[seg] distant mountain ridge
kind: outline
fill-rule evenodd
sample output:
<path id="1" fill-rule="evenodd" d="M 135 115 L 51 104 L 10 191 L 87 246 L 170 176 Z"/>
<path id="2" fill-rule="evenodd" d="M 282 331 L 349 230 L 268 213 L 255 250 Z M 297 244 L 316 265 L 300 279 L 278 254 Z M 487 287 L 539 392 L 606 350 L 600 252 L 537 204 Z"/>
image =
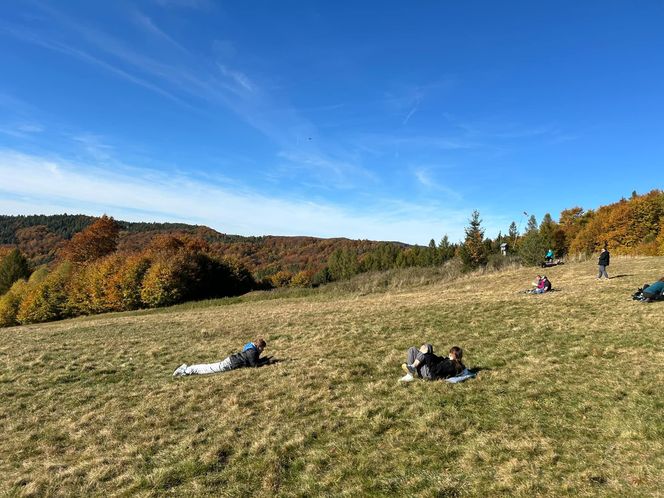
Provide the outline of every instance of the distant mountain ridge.
<path id="1" fill-rule="evenodd" d="M 283 270 L 295 272 L 305 269 L 316 271 L 324 267 L 329 256 L 337 249 L 353 248 L 361 253 L 386 244 L 393 244 L 406 248 L 408 244 L 396 242 L 385 242 L 339 238 L 325 239 L 307 236 L 244 236 L 221 233 L 207 226 L 178 223 L 163 223 L 131 222 L 116 220 L 121 227 L 118 251 L 136 251 L 146 247 L 155 236 L 166 234 L 180 235 L 185 234 L 203 239 L 210 245 L 214 252 L 238 261 L 259 277 Z M 34 266 L 49 263 L 55 259 L 59 250 L 76 234 L 92 224 L 96 218 L 91 216 L 66 214 L 58 215 L 0 215 L 0 245 L 18 247 Z"/>

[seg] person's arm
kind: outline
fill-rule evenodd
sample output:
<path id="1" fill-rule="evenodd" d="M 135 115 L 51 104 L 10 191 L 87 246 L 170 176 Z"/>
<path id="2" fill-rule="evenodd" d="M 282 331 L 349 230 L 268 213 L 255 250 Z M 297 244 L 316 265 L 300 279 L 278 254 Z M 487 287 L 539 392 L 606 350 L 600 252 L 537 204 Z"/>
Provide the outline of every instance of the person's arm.
<path id="1" fill-rule="evenodd" d="M 246 353 L 247 360 L 249 368 L 250 367 L 255 367 L 259 366 L 259 360 L 260 352 L 255 349 L 249 349 Z"/>

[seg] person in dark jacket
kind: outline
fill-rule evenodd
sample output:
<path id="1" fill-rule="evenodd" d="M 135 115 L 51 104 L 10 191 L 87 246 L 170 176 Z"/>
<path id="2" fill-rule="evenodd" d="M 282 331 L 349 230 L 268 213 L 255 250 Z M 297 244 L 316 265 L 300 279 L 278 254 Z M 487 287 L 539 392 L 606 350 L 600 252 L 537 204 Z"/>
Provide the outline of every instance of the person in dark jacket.
<path id="1" fill-rule="evenodd" d="M 174 371 L 173 376 L 178 377 L 187 375 L 216 373 L 244 367 L 256 367 L 269 362 L 269 359 L 261 359 L 260 355 L 266 347 L 266 343 L 263 338 L 259 338 L 246 344 L 240 352 L 232 354 L 221 361 L 215 363 L 191 365 L 183 364 Z"/>
<path id="2" fill-rule="evenodd" d="M 654 283 L 644 287 L 642 291 L 643 301 L 648 302 L 659 300 L 664 300 L 664 277 Z"/>
<path id="3" fill-rule="evenodd" d="M 433 380 L 449 378 L 460 374 L 466 369 L 461 361 L 463 354 L 462 348 L 455 346 L 450 349 L 447 357 L 440 357 L 434 354 L 432 345 L 425 343 L 420 348 L 412 347 L 408 350 L 407 357 L 407 363 L 402 364 L 402 368 L 407 374 L 399 380 L 405 382 L 409 382 L 413 380 L 418 376 L 427 380 Z"/>
<path id="4" fill-rule="evenodd" d="M 598 261 L 599 273 L 597 279 L 601 279 L 604 275 L 606 279 L 610 279 L 607 272 L 605 268 L 609 266 L 610 254 L 608 250 L 606 244 L 602 249 Z"/>

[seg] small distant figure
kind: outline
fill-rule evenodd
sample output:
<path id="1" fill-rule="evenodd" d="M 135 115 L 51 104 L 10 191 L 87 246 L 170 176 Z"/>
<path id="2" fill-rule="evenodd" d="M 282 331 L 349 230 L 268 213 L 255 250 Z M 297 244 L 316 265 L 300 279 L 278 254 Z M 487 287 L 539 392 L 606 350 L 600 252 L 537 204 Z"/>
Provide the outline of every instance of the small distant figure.
<path id="1" fill-rule="evenodd" d="M 546 275 L 542 276 L 538 275 L 533 283 L 534 289 L 527 291 L 529 293 L 540 294 L 548 292 L 552 289 L 552 284 Z"/>
<path id="2" fill-rule="evenodd" d="M 191 365 L 183 364 L 174 371 L 173 377 L 177 377 L 189 375 L 200 375 L 218 373 L 244 367 L 257 367 L 271 363 L 271 357 L 260 358 L 260 355 L 264 350 L 267 344 L 263 338 L 259 338 L 246 344 L 239 353 L 235 353 L 216 363 Z"/>
<path id="3" fill-rule="evenodd" d="M 545 256 L 545 261 L 548 262 L 552 262 L 554 258 L 554 253 L 553 249 L 549 248 Z"/>
<path id="4" fill-rule="evenodd" d="M 508 244 L 505 242 L 504 242 L 500 244 L 500 250 L 502 255 L 505 256 L 507 255 L 508 248 Z"/>
<path id="5" fill-rule="evenodd" d="M 598 263 L 599 273 L 597 279 L 601 279 L 603 275 L 606 279 L 610 278 L 606 270 L 609 265 L 610 259 L 610 254 L 608 250 L 606 245 L 604 245 L 599 256 Z"/>
<path id="6" fill-rule="evenodd" d="M 407 353 L 407 363 L 402 364 L 402 368 L 407 374 L 399 380 L 402 382 L 411 382 L 417 377 L 427 380 L 445 379 L 459 375 L 465 372 L 466 368 L 462 362 L 463 350 L 459 347 L 455 346 L 450 349 L 447 357 L 440 357 L 434 354 L 432 344 L 425 343 L 420 348 L 410 347 Z"/>

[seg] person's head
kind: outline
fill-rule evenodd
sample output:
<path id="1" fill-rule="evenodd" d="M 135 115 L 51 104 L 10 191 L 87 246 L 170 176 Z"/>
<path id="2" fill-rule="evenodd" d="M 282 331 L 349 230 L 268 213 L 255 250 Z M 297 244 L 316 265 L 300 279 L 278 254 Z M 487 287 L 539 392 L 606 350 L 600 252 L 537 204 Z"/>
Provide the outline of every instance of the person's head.
<path id="1" fill-rule="evenodd" d="M 419 349 L 420 352 L 424 354 L 429 354 L 433 353 L 433 347 L 432 345 L 428 343 L 423 343 Z"/>
<path id="2" fill-rule="evenodd" d="M 463 355 L 463 351 L 460 347 L 456 346 L 453 346 L 449 351 L 449 358 L 454 361 L 459 362 L 461 362 Z"/>
<path id="3" fill-rule="evenodd" d="M 262 352 L 265 349 L 266 345 L 266 341 L 261 337 L 260 337 L 251 342 L 256 346 L 258 350 Z"/>

